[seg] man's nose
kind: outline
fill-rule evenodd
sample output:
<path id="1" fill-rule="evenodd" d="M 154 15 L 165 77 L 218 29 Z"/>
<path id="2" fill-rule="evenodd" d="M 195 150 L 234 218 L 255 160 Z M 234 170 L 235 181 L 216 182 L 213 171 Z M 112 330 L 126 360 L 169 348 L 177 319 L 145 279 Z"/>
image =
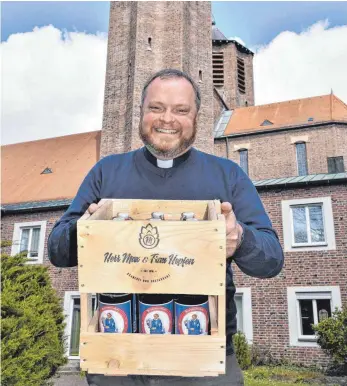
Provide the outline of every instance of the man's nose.
<path id="1" fill-rule="evenodd" d="M 172 113 L 169 109 L 166 109 L 162 114 L 160 118 L 163 123 L 172 123 L 174 121 L 174 117 Z"/>

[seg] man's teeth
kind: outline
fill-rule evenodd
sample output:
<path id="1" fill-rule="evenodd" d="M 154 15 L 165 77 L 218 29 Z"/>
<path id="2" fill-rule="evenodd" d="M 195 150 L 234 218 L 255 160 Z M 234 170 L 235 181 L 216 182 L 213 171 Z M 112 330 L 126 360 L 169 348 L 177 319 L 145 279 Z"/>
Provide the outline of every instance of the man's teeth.
<path id="1" fill-rule="evenodd" d="M 156 132 L 157 131 L 161 133 L 170 134 L 176 134 L 177 132 L 177 130 L 168 129 L 164 129 L 156 128 Z"/>

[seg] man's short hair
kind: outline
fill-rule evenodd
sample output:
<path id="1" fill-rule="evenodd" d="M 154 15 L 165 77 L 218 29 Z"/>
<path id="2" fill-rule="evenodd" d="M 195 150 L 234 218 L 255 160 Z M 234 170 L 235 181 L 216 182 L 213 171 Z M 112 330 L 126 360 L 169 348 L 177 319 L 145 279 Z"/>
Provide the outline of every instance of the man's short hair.
<path id="1" fill-rule="evenodd" d="M 145 84 L 142 91 L 141 102 L 141 106 L 143 106 L 149 85 L 157 78 L 164 79 L 175 78 L 185 78 L 192 86 L 194 90 L 195 94 L 195 100 L 197 111 L 198 112 L 200 108 L 201 104 L 201 95 L 200 90 L 198 86 L 192 78 L 186 73 L 182 71 L 175 69 L 164 69 L 157 72 L 150 77 Z"/>

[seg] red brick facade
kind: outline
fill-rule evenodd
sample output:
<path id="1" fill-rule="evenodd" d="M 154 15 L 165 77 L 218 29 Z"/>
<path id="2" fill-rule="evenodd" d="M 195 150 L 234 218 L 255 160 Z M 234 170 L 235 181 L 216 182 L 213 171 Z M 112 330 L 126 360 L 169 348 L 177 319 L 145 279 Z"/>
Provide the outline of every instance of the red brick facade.
<path id="1" fill-rule="evenodd" d="M 13 240 L 14 224 L 17 223 L 41 221 L 47 221 L 45 239 L 44 257 L 43 264 L 49 267 L 49 274 L 51 278 L 53 286 L 62 298 L 64 295 L 65 291 L 78 291 L 77 267 L 65 269 L 55 267 L 49 262 L 46 245 L 48 237 L 56 221 L 63 215 L 64 211 L 62 210 L 55 211 L 49 211 L 10 215 L 3 216 L 1 223 L 1 234 L 2 240 Z M 5 253 L 11 253 L 11 247 L 7 247 L 2 251 Z"/>
<path id="2" fill-rule="evenodd" d="M 332 197 L 336 245 L 336 250 L 332 251 L 292 252 L 285 253 L 285 264 L 281 273 L 275 278 L 263 280 L 252 278 L 244 274 L 234 265 L 236 287 L 251 287 L 252 293 L 252 307 L 254 342 L 264 348 L 269 348 L 276 359 L 285 358 L 295 363 L 308 365 L 323 363 L 327 360 L 320 348 L 298 347 L 289 347 L 288 309 L 287 298 L 287 287 L 310 286 L 339 286 L 343 304 L 347 305 L 347 240 L 346 236 L 347 222 L 347 190 L 345 185 L 333 185 L 290 189 L 282 188 L 263 190 L 259 192 L 263 203 L 279 236 L 282 246 L 283 242 L 282 211 L 281 201 L 303 198 Z"/>
<path id="3" fill-rule="evenodd" d="M 229 158 L 239 164 L 239 149 L 244 148 L 248 148 L 248 153 L 249 175 L 252 180 L 257 180 L 273 178 L 278 178 L 298 175 L 296 156 L 295 142 L 302 141 L 306 143 L 306 147 L 308 168 L 308 174 L 328 173 L 327 157 L 343 156 L 347 161 L 347 144 L 346 125 L 330 124 L 331 125 L 319 126 L 312 128 L 301 128 L 276 131 L 271 133 L 261 133 L 253 135 L 248 135 L 228 137 Z M 226 140 L 224 138 L 215 140 L 215 154 L 222 157 L 227 157 Z"/>

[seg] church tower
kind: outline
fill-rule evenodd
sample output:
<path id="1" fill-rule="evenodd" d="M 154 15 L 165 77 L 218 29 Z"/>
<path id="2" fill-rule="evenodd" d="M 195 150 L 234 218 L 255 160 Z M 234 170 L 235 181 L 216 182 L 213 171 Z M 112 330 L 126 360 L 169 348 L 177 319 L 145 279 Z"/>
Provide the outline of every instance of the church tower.
<path id="1" fill-rule="evenodd" d="M 238 107 L 254 106 L 254 91 L 253 68 L 253 52 L 235 40 L 230 40 L 218 29 L 213 19 L 212 24 L 212 52 L 213 74 L 213 84 L 218 94 L 224 101 L 229 109 L 232 110 Z M 215 115 L 218 115 L 218 110 L 215 103 Z"/>
<path id="2" fill-rule="evenodd" d="M 211 2 L 189 1 L 138 1 L 115 1 L 110 4 L 110 15 L 103 123 L 101 141 L 101 157 L 114 153 L 121 153 L 139 148 L 142 144 L 138 134 L 138 129 L 140 117 L 140 101 L 142 89 L 146 80 L 156 71 L 166 68 L 175 68 L 187 72 L 199 85 L 202 95 L 202 106 L 199 114 L 197 139 L 195 143 L 196 147 L 204 151 L 213 153 L 213 84 L 212 79 Z"/>

